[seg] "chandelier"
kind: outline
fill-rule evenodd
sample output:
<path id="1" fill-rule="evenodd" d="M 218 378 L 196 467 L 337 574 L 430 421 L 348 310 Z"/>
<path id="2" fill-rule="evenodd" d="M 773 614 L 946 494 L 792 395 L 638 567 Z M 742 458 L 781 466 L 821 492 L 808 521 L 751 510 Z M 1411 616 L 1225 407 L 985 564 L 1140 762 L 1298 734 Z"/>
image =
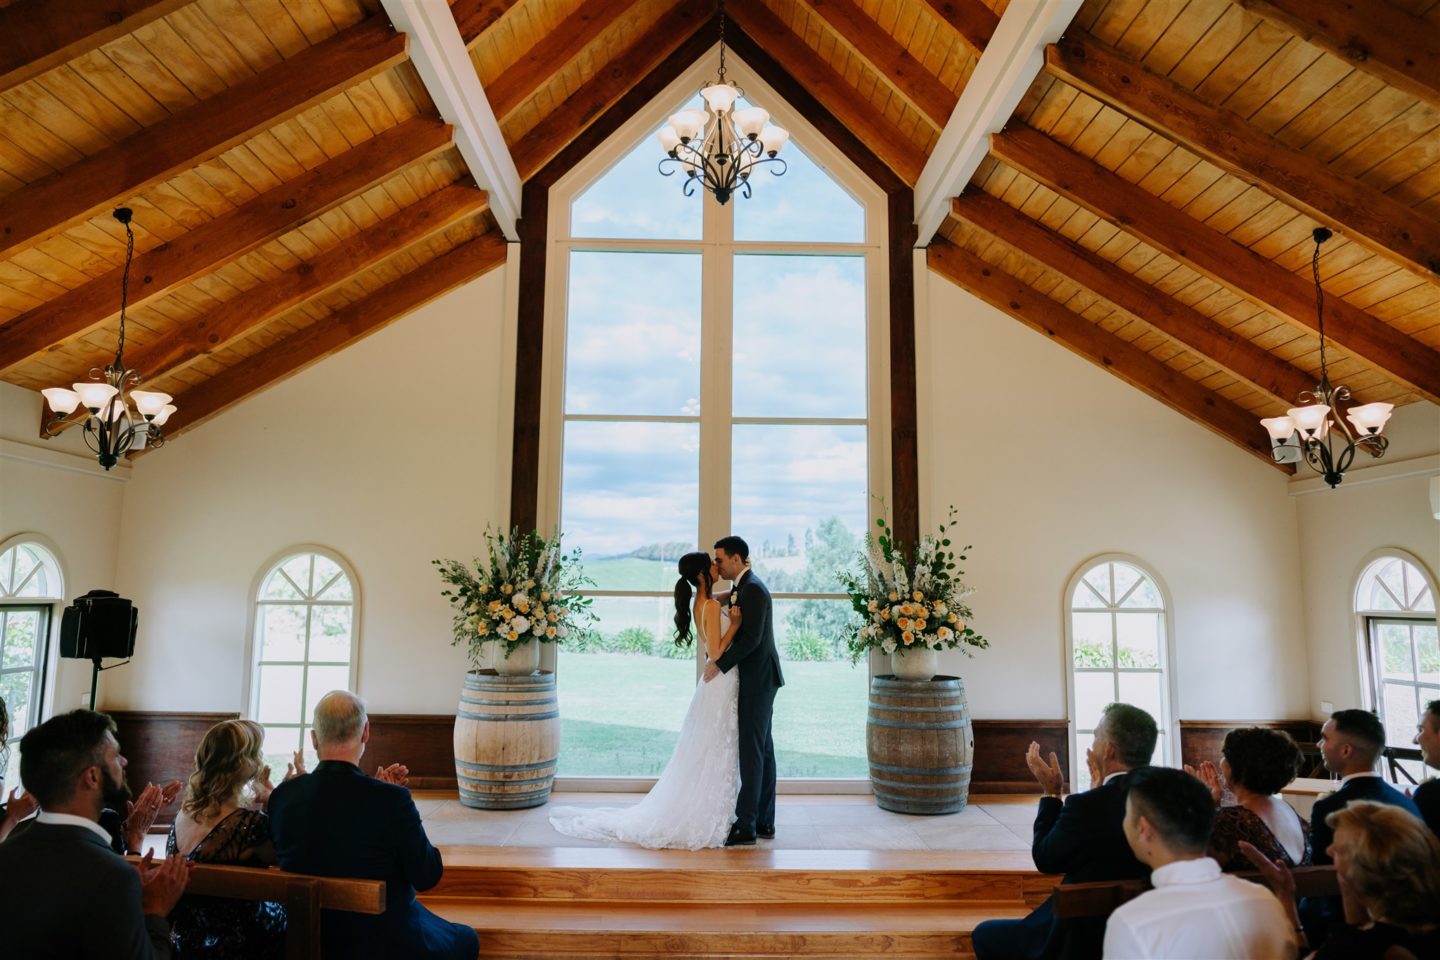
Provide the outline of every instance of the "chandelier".
<path id="1" fill-rule="evenodd" d="M 758 166 L 768 165 L 773 176 L 783 175 L 787 164 L 777 156 L 790 136 L 787 131 L 769 123 L 770 115 L 765 109 L 753 106 L 736 109 L 736 104 L 745 96 L 742 89 L 726 82 L 724 34 L 725 16 L 723 0 L 719 9 L 720 60 L 716 82 L 699 90 L 706 109 L 689 108 L 672 115 L 657 136 L 667 154 L 659 163 L 660 174 L 670 176 L 682 168 L 686 174 L 682 187 L 685 196 L 692 196 L 697 185 L 711 192 L 722 206 L 736 191 L 748 199 L 751 195 L 750 175 Z"/>
<path id="2" fill-rule="evenodd" d="M 114 218 L 126 227 L 127 247 L 122 280 L 118 343 L 114 361 L 103 369 L 93 368 L 89 371 L 90 382 L 74 383 L 71 389 L 56 387 L 41 391 L 54 414 L 44 427 L 45 437 L 53 437 L 69 427 L 82 425 L 86 442 L 105 471 L 111 469 L 127 451 L 147 446 L 158 447 L 164 443 L 161 427 L 176 410 L 168 394 L 151 391 L 129 390 L 142 379 L 138 372 L 126 368 L 123 357 L 129 272 L 133 257 L 134 239 L 131 226 L 132 210 L 120 207 L 113 212 Z"/>
<path id="3" fill-rule="evenodd" d="M 1315 247 L 1312 257 L 1312 273 L 1315 285 L 1320 346 L 1321 380 L 1315 391 L 1302 392 L 1298 399 L 1302 405 L 1288 409 L 1286 416 L 1260 420 L 1271 438 L 1273 459 L 1278 463 L 1294 463 L 1302 459 L 1333 488 L 1337 487 L 1352 463 L 1358 449 L 1364 449 L 1373 457 L 1382 457 L 1389 442 L 1381 433 L 1393 410 L 1393 404 L 1378 402 L 1350 407 L 1342 419 L 1340 403 L 1351 401 L 1351 391 L 1345 386 L 1332 387 L 1328 377 L 1324 333 L 1324 292 L 1320 282 L 1318 267 L 1321 245 L 1333 236 L 1330 230 L 1319 226 L 1313 232 Z M 1346 419 L 1354 428 L 1354 432 L 1344 423 Z"/>

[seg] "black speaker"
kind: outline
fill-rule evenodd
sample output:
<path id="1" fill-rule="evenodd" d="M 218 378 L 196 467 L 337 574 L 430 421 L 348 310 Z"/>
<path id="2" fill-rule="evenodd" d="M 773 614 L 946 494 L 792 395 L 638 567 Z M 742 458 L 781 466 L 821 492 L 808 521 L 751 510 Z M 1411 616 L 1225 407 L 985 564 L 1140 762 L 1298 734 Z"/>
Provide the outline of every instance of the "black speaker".
<path id="1" fill-rule="evenodd" d="M 121 598 L 114 591 L 94 590 L 77 599 L 62 612 L 60 653 L 62 657 L 93 660 L 103 658 L 130 658 L 133 654 L 139 614 L 130 600 Z"/>

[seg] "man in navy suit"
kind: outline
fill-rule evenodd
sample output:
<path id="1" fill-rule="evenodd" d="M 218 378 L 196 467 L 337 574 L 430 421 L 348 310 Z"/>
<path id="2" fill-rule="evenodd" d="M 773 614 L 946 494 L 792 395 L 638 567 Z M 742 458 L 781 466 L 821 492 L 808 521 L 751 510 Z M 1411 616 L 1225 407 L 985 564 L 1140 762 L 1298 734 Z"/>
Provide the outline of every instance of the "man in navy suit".
<path id="1" fill-rule="evenodd" d="M 329 692 L 316 706 L 311 736 L 320 760 L 313 772 L 288 780 L 275 789 L 269 800 L 270 827 L 279 864 L 283 869 L 305 874 L 386 880 L 387 893 L 385 914 L 378 917 L 328 910 L 321 917 L 324 956 L 338 958 L 424 958 L 428 960 L 475 960 L 479 947 L 477 933 L 470 927 L 446 922 L 417 903 L 416 892 L 435 887 L 444 870 L 439 851 L 430 844 L 408 789 L 399 783 L 367 776 L 358 765 L 369 737 L 369 723 L 362 700 L 346 691 Z M 403 780 L 404 771 L 380 771 L 389 780 Z"/>
<path id="2" fill-rule="evenodd" d="M 1154 719 L 1145 710 L 1126 704 L 1112 703 L 1105 708 L 1086 759 L 1092 775 L 1092 789 L 1061 800 L 1065 778 L 1055 753 L 1050 753 L 1048 765 L 1040 756 L 1038 743 L 1031 743 L 1025 760 L 1044 792 L 1033 828 L 1032 858 L 1038 870 L 1047 873 L 1064 873 L 1063 884 L 1148 877 L 1149 869 L 1134 856 L 1123 829 L 1126 811 L 1126 779 L 1131 769 L 1149 764 L 1159 734 Z M 1104 934 L 1104 918 L 1060 922 L 1053 915 L 1053 896 L 1022 920 L 989 920 L 977 925 L 971 937 L 977 960 L 1038 960 L 1100 958 Z"/>
<path id="3" fill-rule="evenodd" d="M 1431 700 L 1417 726 L 1417 734 L 1413 742 L 1420 747 L 1425 765 L 1440 769 L 1440 700 Z M 1440 778 L 1426 781 L 1415 789 L 1412 798 L 1426 823 L 1434 834 L 1440 837 Z"/>
<path id="4" fill-rule="evenodd" d="M 721 577 L 732 581 L 731 604 L 741 607 L 741 625 L 730 645 L 715 662 L 706 666 L 704 679 L 707 683 L 720 673 L 739 668 L 738 710 L 738 747 L 741 784 L 736 806 L 736 819 L 725 846 L 753 845 L 758 837 L 773 840 L 775 833 L 776 765 L 771 727 L 774 697 L 784 682 L 774 638 L 772 602 L 768 589 L 749 567 L 747 542 L 736 536 L 729 536 L 715 542 L 715 563 Z"/>
<path id="5" fill-rule="evenodd" d="M 1340 787 L 1334 792 L 1316 801 L 1312 809 L 1311 828 L 1313 861 L 1316 865 L 1333 863 L 1328 849 L 1333 839 L 1333 830 L 1324 822 L 1329 814 L 1338 811 L 1354 800 L 1365 800 L 1399 806 L 1418 817 L 1421 813 L 1411 799 L 1383 780 L 1374 769 L 1385 744 L 1386 732 L 1379 718 L 1373 712 L 1357 709 L 1336 711 L 1324 724 L 1317 744 L 1326 768 L 1341 778 Z"/>

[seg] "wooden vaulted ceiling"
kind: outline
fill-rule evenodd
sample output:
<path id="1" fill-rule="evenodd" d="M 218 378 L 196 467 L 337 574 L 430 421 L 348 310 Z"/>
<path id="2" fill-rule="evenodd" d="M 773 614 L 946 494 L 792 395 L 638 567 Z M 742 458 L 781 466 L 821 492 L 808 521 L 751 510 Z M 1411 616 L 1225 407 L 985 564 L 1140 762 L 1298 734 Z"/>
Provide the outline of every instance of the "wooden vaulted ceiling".
<path id="1" fill-rule="evenodd" d="M 1366 401 L 1440 401 L 1440 0 L 1086 0 L 928 249 L 930 268 L 1255 454 L 1269 457 L 1256 417 L 1278 414 L 1319 377 L 1319 354 L 1309 260 L 1314 225 L 1336 229 L 1321 263 L 1331 375 Z M 69 0 L 63 20 L 46 0 L 0 2 L 0 377 L 31 389 L 71 383 L 112 358 L 125 235 L 109 211 L 120 204 L 135 208 L 136 258 L 131 278 L 126 361 L 181 406 L 166 431 L 171 437 L 504 261 L 505 241 L 378 0 Z M 1006 0 L 729 0 L 736 52 L 767 60 L 867 146 L 886 175 L 914 187 L 1006 9 Z M 596 121 L 624 97 L 656 89 L 713 41 L 715 0 L 455 0 L 450 8 L 522 180 L 600 135 Z"/>

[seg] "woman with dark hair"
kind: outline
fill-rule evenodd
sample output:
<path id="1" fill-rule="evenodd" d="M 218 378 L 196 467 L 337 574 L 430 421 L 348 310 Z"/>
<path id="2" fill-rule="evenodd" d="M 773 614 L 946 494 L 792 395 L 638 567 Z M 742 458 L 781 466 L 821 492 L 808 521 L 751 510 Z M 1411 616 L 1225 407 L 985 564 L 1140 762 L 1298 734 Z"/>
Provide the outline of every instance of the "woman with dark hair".
<path id="1" fill-rule="evenodd" d="M 267 815 L 263 810 L 270 793 L 269 770 L 262 758 L 263 728 L 255 721 L 240 719 L 219 722 L 207 731 L 196 752 L 195 763 L 179 813 L 167 839 L 167 855 L 180 854 L 195 863 L 264 867 L 276 864 Z M 278 958 L 283 955 L 286 917 L 282 904 L 189 895 L 182 898 L 171 917 L 177 955 L 186 958 Z"/>
<path id="2" fill-rule="evenodd" d="M 1290 735 L 1280 730 L 1254 727 L 1232 729 L 1224 738 L 1220 768 L 1207 761 L 1196 770 L 1186 766 L 1187 771 L 1199 777 L 1210 789 L 1218 808 L 1209 854 L 1227 871 L 1247 871 L 1253 868 L 1239 846 L 1245 841 L 1267 857 L 1292 867 L 1310 865 L 1312 852 L 1308 824 L 1278 793 L 1295 778 L 1301 761 L 1301 754 Z M 1233 805 L 1219 806 L 1227 782 L 1237 802 Z"/>
<path id="3" fill-rule="evenodd" d="M 10 751 L 8 744 L 10 730 L 8 709 L 4 698 L 0 696 L 0 800 L 5 801 L 0 803 L 0 841 L 4 840 L 18 823 L 33 814 L 38 808 L 38 804 L 30 793 L 21 793 L 18 787 L 10 790 L 7 800 L 5 792 L 5 773 L 9 765 Z"/>
<path id="4" fill-rule="evenodd" d="M 549 819 L 557 831 L 581 839 L 632 843 L 651 848 L 697 849 L 723 846 L 735 819 L 734 809 L 740 786 L 737 725 L 738 671 L 732 671 L 709 683 L 698 682 L 670 759 L 652 790 L 632 807 L 591 809 L 556 806 Z M 711 594 L 717 575 L 709 554 L 692 551 L 678 561 L 679 578 L 675 587 L 675 643 L 684 648 L 697 636 L 708 660 L 717 659 L 733 639 L 740 622 L 739 610 L 727 611 Z"/>

